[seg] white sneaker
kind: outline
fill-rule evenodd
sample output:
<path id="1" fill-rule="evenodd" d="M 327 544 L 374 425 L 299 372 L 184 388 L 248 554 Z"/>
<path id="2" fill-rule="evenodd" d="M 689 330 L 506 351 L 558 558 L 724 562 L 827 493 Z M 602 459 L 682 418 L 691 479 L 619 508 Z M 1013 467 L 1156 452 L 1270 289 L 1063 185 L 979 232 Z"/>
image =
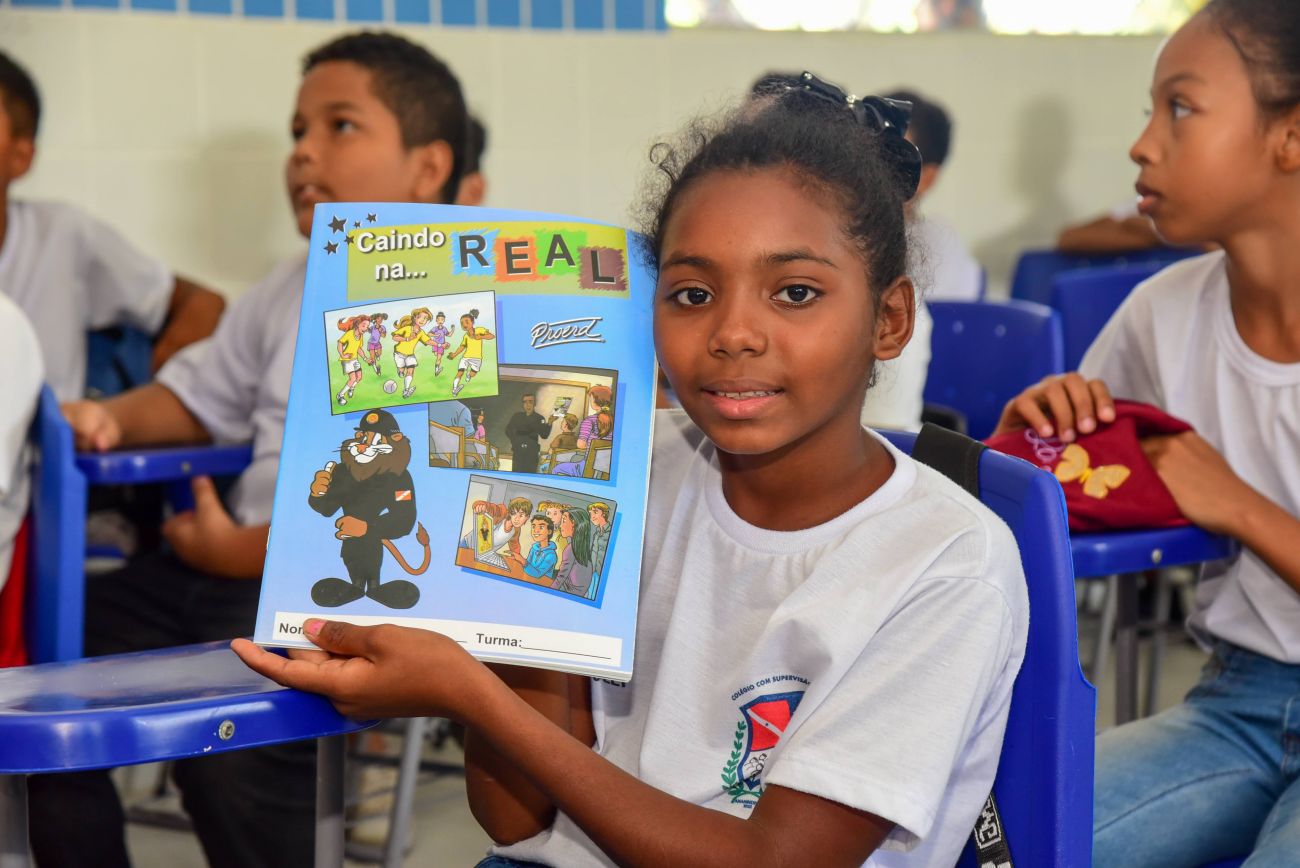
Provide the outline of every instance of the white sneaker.
<path id="1" fill-rule="evenodd" d="M 339 405 L 346 405 L 347 401 L 346 394 L 341 393 L 335 397 L 337 397 L 337 401 Z"/>

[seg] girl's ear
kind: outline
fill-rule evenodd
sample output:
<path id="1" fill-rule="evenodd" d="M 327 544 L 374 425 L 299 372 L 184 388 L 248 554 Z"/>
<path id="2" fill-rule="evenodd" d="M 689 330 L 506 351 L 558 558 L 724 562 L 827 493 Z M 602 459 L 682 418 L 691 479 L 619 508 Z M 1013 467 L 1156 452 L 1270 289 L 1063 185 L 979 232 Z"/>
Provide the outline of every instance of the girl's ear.
<path id="1" fill-rule="evenodd" d="M 412 149 L 410 154 L 415 163 L 414 193 L 415 201 L 439 203 L 443 201 L 443 191 L 452 172 L 454 157 L 451 145 L 445 140 L 439 139 L 424 145 L 418 146 Z"/>
<path id="2" fill-rule="evenodd" d="M 884 361 L 898 357 L 910 339 L 914 328 L 916 305 L 914 286 L 908 276 L 901 276 L 883 292 L 876 321 L 874 355 L 877 360 Z"/>
<path id="3" fill-rule="evenodd" d="M 1281 134 L 1281 141 L 1277 156 L 1278 168 L 1285 173 L 1294 174 L 1300 171 L 1300 105 L 1294 107 L 1278 121 Z"/>

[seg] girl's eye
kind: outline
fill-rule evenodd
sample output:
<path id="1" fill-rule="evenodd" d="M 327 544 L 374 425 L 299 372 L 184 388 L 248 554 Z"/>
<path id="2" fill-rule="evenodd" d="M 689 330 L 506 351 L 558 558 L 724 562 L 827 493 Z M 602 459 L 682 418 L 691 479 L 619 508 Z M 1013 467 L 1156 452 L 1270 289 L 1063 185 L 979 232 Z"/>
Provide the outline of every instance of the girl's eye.
<path id="1" fill-rule="evenodd" d="M 1177 100 L 1171 100 L 1169 104 L 1174 119 L 1179 120 L 1188 117 L 1192 112 L 1191 107 Z"/>
<path id="2" fill-rule="evenodd" d="M 818 291 L 805 285 L 791 285 L 783 288 L 774 295 L 774 299 L 789 305 L 800 306 L 810 303 L 822 294 Z"/>
<path id="3" fill-rule="evenodd" d="M 334 129 L 339 132 L 348 132 L 356 129 L 357 125 L 353 121 L 346 119 L 338 119 L 333 122 Z"/>
<path id="4" fill-rule="evenodd" d="M 673 293 L 672 298 L 679 304 L 685 306 L 699 306 L 707 303 L 713 298 L 710 292 L 700 287 L 689 287 Z"/>
<path id="5" fill-rule="evenodd" d="M 291 139 L 296 142 L 301 139 L 305 134 L 305 127 L 298 125 L 291 127 Z"/>

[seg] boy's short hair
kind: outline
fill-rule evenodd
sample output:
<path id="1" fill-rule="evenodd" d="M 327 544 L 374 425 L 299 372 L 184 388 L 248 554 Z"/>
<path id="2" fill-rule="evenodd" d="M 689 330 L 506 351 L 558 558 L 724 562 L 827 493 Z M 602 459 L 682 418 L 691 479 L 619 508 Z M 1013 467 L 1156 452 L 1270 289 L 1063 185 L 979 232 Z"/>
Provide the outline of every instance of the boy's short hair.
<path id="1" fill-rule="evenodd" d="M 533 514 L 531 521 L 534 522 L 543 522 L 547 528 L 549 536 L 554 534 L 554 524 L 549 517 L 542 513 Z"/>
<path id="2" fill-rule="evenodd" d="M 526 498 L 522 497 L 518 497 L 511 500 L 508 505 L 508 514 L 519 512 L 523 512 L 529 515 L 533 510 L 533 504 Z"/>
<path id="3" fill-rule="evenodd" d="M 303 61 L 303 74 L 325 62 L 344 61 L 354 63 L 372 72 L 374 94 L 398 120 L 404 147 L 409 149 L 443 139 L 451 146 L 453 157 L 452 170 L 442 194 L 446 201 L 452 200 L 466 171 L 468 136 L 468 116 L 461 86 L 450 68 L 425 48 L 396 34 L 379 32 L 356 32 L 339 37 L 310 52 Z"/>
<path id="4" fill-rule="evenodd" d="M 5 53 L 0 52 L 0 98 L 10 119 L 12 135 L 16 138 L 28 138 L 35 139 L 40 119 L 40 101 L 38 92 L 33 80 L 27 72 Z"/>
<path id="5" fill-rule="evenodd" d="M 481 170 L 483 157 L 487 148 L 487 132 L 485 127 L 478 117 L 469 114 L 468 119 L 468 130 L 465 167 L 464 174 L 467 175 Z"/>
<path id="6" fill-rule="evenodd" d="M 911 102 L 913 107 L 908 128 L 909 135 L 921 154 L 923 164 L 942 165 L 947 159 L 950 151 L 952 132 L 952 122 L 946 110 L 940 105 L 912 91 L 900 90 L 885 95 L 889 98 Z"/>
<path id="7" fill-rule="evenodd" d="M 607 504 L 599 501 L 588 506 L 588 511 L 595 510 L 599 510 L 602 514 L 606 521 L 608 521 L 610 514 L 610 510 Z"/>

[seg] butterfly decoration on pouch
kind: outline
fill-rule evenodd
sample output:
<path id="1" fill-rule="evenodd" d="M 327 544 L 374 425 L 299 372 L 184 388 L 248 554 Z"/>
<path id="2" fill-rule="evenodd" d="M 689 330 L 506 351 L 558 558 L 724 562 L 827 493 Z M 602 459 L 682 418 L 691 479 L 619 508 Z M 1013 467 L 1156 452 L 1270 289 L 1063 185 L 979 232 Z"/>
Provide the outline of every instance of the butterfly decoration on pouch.
<path id="1" fill-rule="evenodd" d="M 1076 444 L 1070 444 L 1064 448 L 1060 462 L 1054 470 L 1054 475 L 1062 484 L 1077 481 L 1081 484 L 1085 495 L 1097 499 L 1104 499 L 1111 490 L 1118 488 L 1129 478 L 1131 472 L 1128 467 L 1121 465 L 1104 465 L 1094 468 L 1090 464 L 1090 456 L 1084 448 Z"/>

